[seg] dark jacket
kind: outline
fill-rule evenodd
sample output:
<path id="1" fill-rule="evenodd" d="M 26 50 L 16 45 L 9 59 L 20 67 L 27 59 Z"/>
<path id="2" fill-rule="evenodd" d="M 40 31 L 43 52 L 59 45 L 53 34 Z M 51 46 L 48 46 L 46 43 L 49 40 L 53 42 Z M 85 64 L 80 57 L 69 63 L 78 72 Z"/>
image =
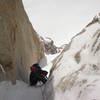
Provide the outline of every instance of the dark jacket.
<path id="1" fill-rule="evenodd" d="M 36 85 L 38 81 L 42 81 L 44 83 L 47 81 L 46 76 L 48 73 L 47 71 L 42 70 L 40 66 L 38 65 L 40 64 L 34 64 L 29 68 L 31 69 L 30 78 L 30 85 Z"/>

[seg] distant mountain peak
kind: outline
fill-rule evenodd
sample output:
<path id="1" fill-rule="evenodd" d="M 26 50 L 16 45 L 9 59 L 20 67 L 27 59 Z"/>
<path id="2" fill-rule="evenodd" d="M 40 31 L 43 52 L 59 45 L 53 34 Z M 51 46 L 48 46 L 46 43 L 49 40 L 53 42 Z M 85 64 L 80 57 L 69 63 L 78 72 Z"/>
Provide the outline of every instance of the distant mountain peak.
<path id="1" fill-rule="evenodd" d="M 95 17 L 92 19 L 97 20 L 95 19 L 100 20 L 100 13 L 97 13 Z"/>
<path id="2" fill-rule="evenodd" d="M 100 23 L 100 13 L 97 13 L 93 18 L 93 20 L 85 27 L 88 27 L 93 24 L 97 22 Z"/>

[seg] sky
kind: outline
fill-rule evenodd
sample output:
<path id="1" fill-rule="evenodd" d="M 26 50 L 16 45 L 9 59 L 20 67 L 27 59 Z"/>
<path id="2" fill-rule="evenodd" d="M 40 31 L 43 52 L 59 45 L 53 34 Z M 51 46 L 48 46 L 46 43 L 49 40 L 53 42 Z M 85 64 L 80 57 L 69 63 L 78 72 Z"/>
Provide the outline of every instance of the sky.
<path id="1" fill-rule="evenodd" d="M 99 11 L 100 13 L 100 0 L 23 0 L 23 3 L 26 11 L 32 24 L 34 28 L 37 32 L 39 34 L 46 37 L 51 37 L 55 42 L 55 44 L 59 46 L 59 45 L 68 43 L 70 40 L 72 36 L 73 36 L 82 30 L 93 18 Z"/>

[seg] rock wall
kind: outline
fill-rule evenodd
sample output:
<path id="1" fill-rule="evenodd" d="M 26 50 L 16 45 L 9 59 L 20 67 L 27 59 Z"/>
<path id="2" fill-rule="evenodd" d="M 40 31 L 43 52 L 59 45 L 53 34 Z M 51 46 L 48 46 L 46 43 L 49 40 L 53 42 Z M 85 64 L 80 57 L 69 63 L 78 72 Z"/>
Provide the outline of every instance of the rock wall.
<path id="1" fill-rule="evenodd" d="M 39 38 L 35 30 L 33 29 L 31 24 L 24 10 L 23 3 L 22 5 L 22 0 L 0 0 L 0 64 L 2 65 L 2 69 L 0 66 L 0 81 L 3 80 L 12 80 L 12 81 L 14 84 L 16 79 L 20 79 L 25 81 L 28 82 L 29 72 L 29 66 L 33 64 L 34 63 L 39 62 L 40 59 L 43 53 L 44 52 L 39 40 Z M 5 70 L 5 74 L 4 72 Z"/>

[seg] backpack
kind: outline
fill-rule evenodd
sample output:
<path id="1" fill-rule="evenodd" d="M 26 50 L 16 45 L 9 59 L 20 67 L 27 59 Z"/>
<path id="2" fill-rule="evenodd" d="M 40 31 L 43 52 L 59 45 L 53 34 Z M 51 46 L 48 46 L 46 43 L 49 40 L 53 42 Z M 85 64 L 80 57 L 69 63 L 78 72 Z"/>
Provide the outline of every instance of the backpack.
<path id="1" fill-rule="evenodd" d="M 41 70 L 41 68 L 38 63 L 33 64 L 30 68 L 32 73 L 33 72 L 40 72 Z"/>
<path id="2" fill-rule="evenodd" d="M 41 69 L 41 68 L 38 63 L 36 63 L 31 66 L 34 66 L 36 69 L 36 71 L 40 71 Z"/>
<path id="3" fill-rule="evenodd" d="M 31 71 L 31 72 L 35 72 L 36 70 L 37 69 L 33 66 L 30 67 Z"/>

